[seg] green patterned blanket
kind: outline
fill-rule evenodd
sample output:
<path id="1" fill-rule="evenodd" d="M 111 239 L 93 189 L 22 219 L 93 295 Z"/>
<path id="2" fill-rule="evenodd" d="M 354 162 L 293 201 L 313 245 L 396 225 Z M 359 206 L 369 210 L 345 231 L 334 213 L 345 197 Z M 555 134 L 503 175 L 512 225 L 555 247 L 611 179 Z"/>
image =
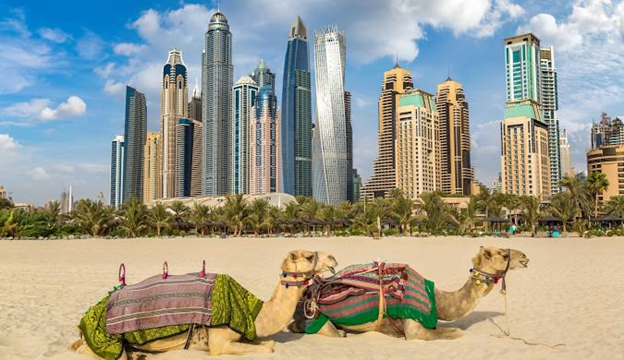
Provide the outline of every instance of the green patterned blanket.
<path id="1" fill-rule="evenodd" d="M 121 334 L 108 334 L 106 324 L 106 306 L 110 297 L 110 293 L 94 306 L 90 308 L 80 321 L 79 328 L 85 341 L 94 353 L 107 360 L 115 360 L 122 354 L 124 343 L 139 345 L 152 341 L 179 334 L 188 330 L 189 324 L 174 325 L 157 328 L 128 332 Z M 216 278 L 212 292 L 212 311 L 211 326 L 217 326 L 224 325 L 241 334 L 242 337 L 248 340 L 254 340 L 256 336 L 254 321 L 264 303 L 228 275 L 218 274 Z"/>

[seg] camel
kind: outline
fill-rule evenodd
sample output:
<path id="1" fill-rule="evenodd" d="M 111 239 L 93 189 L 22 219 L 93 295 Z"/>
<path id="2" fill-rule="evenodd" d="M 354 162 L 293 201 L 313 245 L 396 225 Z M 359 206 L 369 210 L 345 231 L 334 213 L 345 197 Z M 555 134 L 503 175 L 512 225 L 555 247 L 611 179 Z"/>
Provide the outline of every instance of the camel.
<path id="1" fill-rule="evenodd" d="M 291 320 L 297 305 L 311 279 L 315 276 L 329 270 L 333 272 L 337 262 L 333 256 L 324 252 L 313 252 L 301 250 L 297 250 L 289 253 L 281 266 L 280 280 L 271 298 L 264 303 L 254 322 L 257 336 L 263 338 L 276 334 L 285 328 Z M 241 335 L 226 326 L 208 327 L 198 326 L 194 329 L 188 349 L 206 351 L 213 355 L 229 354 L 234 355 L 243 355 L 253 353 L 270 353 L 274 351 L 275 341 L 271 340 L 248 343 L 239 342 Z M 162 352 L 184 349 L 190 334 L 184 333 L 149 342 L 141 346 L 126 348 L 119 359 L 123 360 L 132 359 L 131 351 Z M 70 347 L 79 354 L 87 354 L 99 359 L 90 349 L 86 343 L 81 338 Z"/>
<path id="2" fill-rule="evenodd" d="M 473 266 L 471 274 L 465 284 L 458 291 L 446 291 L 435 288 L 434 292 L 439 320 L 450 321 L 456 320 L 468 315 L 476 308 L 481 298 L 489 294 L 494 288 L 498 279 L 503 279 L 504 285 L 504 278 L 508 270 L 514 270 L 528 267 L 529 259 L 521 251 L 510 249 L 500 249 L 495 247 L 481 248 L 478 253 L 473 259 Z M 328 320 L 318 332 L 318 334 L 330 337 L 345 337 L 347 332 L 358 333 L 377 331 L 395 337 L 403 337 L 407 340 L 433 340 L 444 339 L 448 340 L 460 338 L 463 334 L 460 329 L 438 327 L 434 329 L 427 329 L 418 322 L 411 319 L 389 319 L 385 317 L 379 327 L 376 321 L 354 326 L 344 326 L 334 324 Z M 303 332 L 294 322 L 289 327 L 290 332 Z"/>

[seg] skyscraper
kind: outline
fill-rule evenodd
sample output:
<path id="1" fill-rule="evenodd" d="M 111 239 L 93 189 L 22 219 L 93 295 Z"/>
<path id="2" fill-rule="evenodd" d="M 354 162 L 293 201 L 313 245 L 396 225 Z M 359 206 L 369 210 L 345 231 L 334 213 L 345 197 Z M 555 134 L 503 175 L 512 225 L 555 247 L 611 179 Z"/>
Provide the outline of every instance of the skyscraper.
<path id="1" fill-rule="evenodd" d="M 313 143 L 313 196 L 317 201 L 334 205 L 347 200 L 348 183 L 352 181 L 348 168 L 347 129 L 345 109 L 345 95 L 344 87 L 346 56 L 346 42 L 344 33 L 335 26 L 330 26 L 315 34 L 314 52 L 317 113 L 317 121 L 314 128 Z"/>
<path id="2" fill-rule="evenodd" d="M 188 116 L 189 118 L 197 121 L 202 122 L 202 102 L 201 91 L 198 84 L 196 78 L 196 83 L 193 89 L 191 99 L 188 104 Z"/>
<path id="3" fill-rule="evenodd" d="M 198 121 L 191 119 L 179 119 L 175 129 L 176 137 L 176 153 L 175 190 L 174 197 L 191 197 L 201 195 L 201 164 L 202 124 Z"/>
<path id="4" fill-rule="evenodd" d="M 396 173 L 395 150 L 396 131 L 398 96 L 407 90 L 413 88 L 411 73 L 397 64 L 392 68 L 384 73 L 382 85 L 382 91 L 379 97 L 378 104 L 378 156 L 373 166 L 373 174 L 362 190 L 362 196 L 366 201 L 376 197 L 383 197 L 390 191 L 396 187 Z"/>
<path id="5" fill-rule="evenodd" d="M 59 213 L 62 214 L 68 214 L 72 212 L 73 208 L 73 202 L 74 204 L 72 188 L 70 185 L 68 190 L 63 190 L 60 196 L 59 203 L 60 209 Z"/>
<path id="6" fill-rule="evenodd" d="M 559 146 L 560 150 L 561 168 L 561 176 L 564 177 L 568 176 L 569 177 L 574 176 L 571 165 L 570 160 L 570 145 L 568 141 L 566 129 L 563 129 L 563 132 L 560 138 L 560 142 Z"/>
<path id="7" fill-rule="evenodd" d="M 281 162 L 280 110 L 277 106 L 277 98 L 274 94 L 270 85 L 264 85 L 260 90 L 256 99 L 255 105 L 252 109 L 250 136 L 250 169 L 249 192 L 252 194 L 261 194 L 273 192 L 280 192 Z"/>
<path id="8" fill-rule="evenodd" d="M 205 37 L 205 45 L 202 57 L 203 134 L 204 149 L 203 162 L 203 195 L 222 195 L 229 191 L 230 151 L 231 92 L 233 84 L 232 37 L 226 17 L 218 11 L 211 18 Z"/>
<path id="9" fill-rule="evenodd" d="M 269 85 L 274 94 L 275 92 L 275 87 L 276 75 L 268 68 L 264 59 L 260 59 L 257 68 L 252 72 L 251 77 L 254 80 L 258 87 L 260 89 L 266 85 Z"/>
<path id="10" fill-rule="evenodd" d="M 282 117 L 281 141 L 282 145 L 282 192 L 297 195 L 312 196 L 312 138 L 311 77 L 309 59 L 309 51 L 307 37 L 307 29 L 299 16 L 290 29 L 288 44 L 285 59 L 283 80 L 282 103 L 281 111 Z"/>
<path id="11" fill-rule="evenodd" d="M 161 173 L 161 168 L 160 170 L 162 152 L 160 148 L 160 133 L 156 132 L 148 132 L 144 150 L 144 159 L 143 163 L 144 171 L 143 202 L 148 203 L 154 200 L 162 198 Z"/>
<path id="12" fill-rule="evenodd" d="M 441 189 L 443 193 L 450 194 L 471 195 L 471 185 L 474 179 L 473 170 L 471 164 L 470 148 L 469 109 L 461 84 L 449 78 L 437 86 L 436 105 L 439 118 L 440 130 L 441 164 Z"/>
<path id="13" fill-rule="evenodd" d="M 400 189 L 408 198 L 415 199 L 424 192 L 437 191 L 441 189 L 441 163 L 439 135 L 440 128 L 437 109 L 434 100 L 433 95 L 418 89 L 411 89 L 400 95 L 399 94 L 397 107 L 396 144 L 395 156 L 396 160 L 396 188 Z"/>
<path id="14" fill-rule="evenodd" d="M 547 48 L 542 48 L 540 52 L 541 70 L 541 102 L 543 114 L 543 121 L 548 125 L 549 141 L 549 155 L 551 179 L 551 193 L 559 192 L 560 187 L 559 185 L 562 175 L 562 171 L 559 147 L 560 140 L 559 121 L 557 114 L 558 103 L 557 71 L 555 65 L 555 57 L 554 48 L 551 46 Z"/>
<path id="15" fill-rule="evenodd" d="M 352 203 L 356 201 L 354 197 L 353 166 L 353 131 L 351 113 L 351 93 L 346 90 L 344 94 L 345 110 L 346 138 L 347 148 L 347 177 L 350 181 L 347 182 L 347 200 Z"/>
<path id="16" fill-rule="evenodd" d="M 254 80 L 248 76 L 242 76 L 236 83 L 232 90 L 232 101 L 231 144 L 232 148 L 231 153 L 231 173 L 230 177 L 231 185 L 230 192 L 246 194 L 249 193 L 250 163 L 250 149 L 253 145 L 250 141 L 251 117 L 252 110 L 255 106 L 258 91 L 258 87 Z"/>
<path id="17" fill-rule="evenodd" d="M 176 192 L 177 147 L 176 127 L 179 119 L 186 118 L 188 113 L 188 108 L 187 69 L 183 61 L 181 52 L 173 48 L 169 53 L 167 63 L 164 65 L 161 95 L 161 135 L 162 167 L 161 165 L 162 177 L 162 196 L 166 198 L 176 197 Z"/>
<path id="18" fill-rule="evenodd" d="M 110 180 L 110 197 L 109 201 L 110 205 L 116 208 L 119 208 L 123 201 L 123 184 L 124 162 L 124 135 L 117 135 L 111 145 L 111 157 Z"/>
<path id="19" fill-rule="evenodd" d="M 505 52 L 506 82 L 507 102 L 515 102 L 529 99 L 539 103 L 541 102 L 540 89 L 541 91 L 541 81 L 540 40 L 531 33 L 505 39 Z"/>
<path id="20" fill-rule="evenodd" d="M 133 88 L 128 86 L 126 89 L 126 96 L 124 150 L 123 181 L 123 202 L 127 202 L 134 198 L 140 201 L 143 199 L 143 172 L 144 146 L 146 141 L 147 129 L 147 108 L 145 95 Z"/>
<path id="21" fill-rule="evenodd" d="M 505 112 L 505 119 L 501 126 L 501 145 L 502 149 L 501 168 L 502 192 L 507 194 L 539 196 L 543 200 L 551 195 L 550 169 L 548 147 L 548 126 L 543 122 L 539 104 L 531 99 L 519 102 L 508 103 Z"/>

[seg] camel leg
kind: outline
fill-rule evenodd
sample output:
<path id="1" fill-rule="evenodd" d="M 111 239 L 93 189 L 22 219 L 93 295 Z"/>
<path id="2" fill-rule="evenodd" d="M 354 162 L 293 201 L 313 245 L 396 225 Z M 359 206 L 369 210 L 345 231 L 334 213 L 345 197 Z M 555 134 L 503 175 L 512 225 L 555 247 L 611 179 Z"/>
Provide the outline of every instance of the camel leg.
<path id="1" fill-rule="evenodd" d="M 271 340 L 267 341 L 263 341 L 258 344 L 244 343 L 238 342 L 240 339 L 240 335 L 227 327 L 223 328 L 219 327 L 220 328 L 210 328 L 208 337 L 210 353 L 212 355 L 243 355 L 251 353 L 272 353 L 274 350 L 275 341 Z"/>
<path id="2" fill-rule="evenodd" d="M 75 351 L 76 353 L 84 355 L 88 355 L 95 359 L 103 359 L 97 355 L 92 351 L 84 340 L 80 339 L 72 344 L 70 348 L 70 349 Z M 128 360 L 128 359 L 125 348 L 118 360 Z"/>
<path id="3" fill-rule="evenodd" d="M 346 337 L 346 332 L 343 330 L 337 329 L 335 325 L 328 320 L 323 326 L 317 333 L 317 334 L 329 337 Z"/>
<path id="4" fill-rule="evenodd" d="M 463 335 L 460 329 L 454 328 L 448 328 L 426 329 L 418 322 L 411 319 L 403 319 L 403 326 L 406 340 L 427 340 L 425 341 L 434 340 L 450 340 L 459 338 Z"/>

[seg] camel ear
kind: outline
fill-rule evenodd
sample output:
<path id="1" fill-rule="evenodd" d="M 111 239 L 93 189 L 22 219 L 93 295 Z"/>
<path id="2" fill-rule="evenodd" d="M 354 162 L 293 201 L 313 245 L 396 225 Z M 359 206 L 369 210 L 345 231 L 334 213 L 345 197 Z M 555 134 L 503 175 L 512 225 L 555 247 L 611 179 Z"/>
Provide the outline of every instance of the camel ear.
<path id="1" fill-rule="evenodd" d="M 296 251 L 293 251 L 289 253 L 290 258 L 292 261 L 296 261 L 298 257 L 298 255 Z"/>
<path id="2" fill-rule="evenodd" d="M 490 259 L 492 258 L 492 253 L 488 250 L 484 250 L 483 253 L 484 257 L 489 260 Z"/>

